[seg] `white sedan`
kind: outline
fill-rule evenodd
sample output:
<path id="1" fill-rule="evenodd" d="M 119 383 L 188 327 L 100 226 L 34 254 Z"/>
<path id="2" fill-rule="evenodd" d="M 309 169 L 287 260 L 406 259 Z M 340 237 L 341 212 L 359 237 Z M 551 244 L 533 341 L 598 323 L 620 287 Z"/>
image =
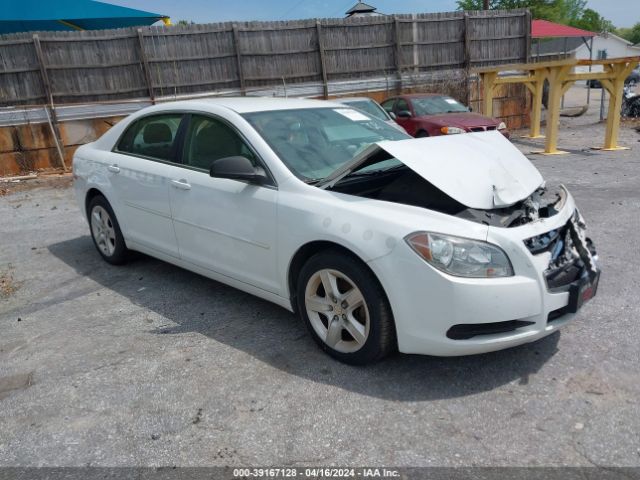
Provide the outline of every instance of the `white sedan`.
<path id="1" fill-rule="evenodd" d="M 445 356 L 473 354 L 506 348 L 543 338 L 565 324 L 596 291 L 599 277 L 594 247 L 585 236 L 585 224 L 566 188 L 546 186 L 538 170 L 498 132 L 415 139 L 362 112 L 337 103 L 309 100 L 254 98 L 222 98 L 169 103 L 146 108 L 121 121 L 97 141 L 78 148 L 73 161 L 76 194 L 82 212 L 86 214 L 97 250 L 108 263 L 123 264 L 129 250 L 139 251 L 240 289 L 298 313 L 315 340 L 327 353 L 342 361 L 359 364 L 375 361 L 394 351 Z"/>

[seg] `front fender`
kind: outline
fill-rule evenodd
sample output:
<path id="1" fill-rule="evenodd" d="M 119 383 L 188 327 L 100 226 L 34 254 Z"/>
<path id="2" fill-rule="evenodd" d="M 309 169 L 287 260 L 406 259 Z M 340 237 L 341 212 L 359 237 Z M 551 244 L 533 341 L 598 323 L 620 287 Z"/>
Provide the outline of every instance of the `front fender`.
<path id="1" fill-rule="evenodd" d="M 416 231 L 426 230 L 451 234 L 485 241 L 488 226 L 474 223 L 417 207 L 369 199 L 305 186 L 302 192 L 289 192 L 284 189 L 280 191 L 278 207 L 278 274 L 281 285 L 288 285 L 289 267 L 294 256 L 303 246 L 316 241 L 323 241 L 336 244 L 350 251 L 364 262 L 368 263 L 388 255 L 404 243 L 404 239 L 407 235 Z M 394 275 L 398 272 L 386 272 L 390 275 Z"/>

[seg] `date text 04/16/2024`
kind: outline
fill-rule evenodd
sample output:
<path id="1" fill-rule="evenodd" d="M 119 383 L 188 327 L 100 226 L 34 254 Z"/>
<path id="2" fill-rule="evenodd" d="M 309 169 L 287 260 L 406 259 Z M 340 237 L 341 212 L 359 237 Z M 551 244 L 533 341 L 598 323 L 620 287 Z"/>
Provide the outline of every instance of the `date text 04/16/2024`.
<path id="1" fill-rule="evenodd" d="M 327 467 L 305 468 L 237 468 L 233 470 L 233 479 L 258 478 L 359 478 L 395 478 L 400 476 L 399 471 L 393 469 L 381 468 L 339 468 Z"/>

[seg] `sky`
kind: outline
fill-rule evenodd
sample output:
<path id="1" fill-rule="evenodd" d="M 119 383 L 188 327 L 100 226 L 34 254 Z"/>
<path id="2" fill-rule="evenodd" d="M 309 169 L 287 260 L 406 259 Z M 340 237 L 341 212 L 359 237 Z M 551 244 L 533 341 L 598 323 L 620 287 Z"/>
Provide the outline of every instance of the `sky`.
<path id="1" fill-rule="evenodd" d="M 110 3 L 167 15 L 175 22 L 182 19 L 202 23 L 226 21 L 271 20 L 281 20 L 323 17 L 342 17 L 347 10 L 356 4 L 358 0 L 151 0 L 100 0 Z M 619 27 L 628 27 L 640 21 L 640 0 L 588 0 L 587 7 L 592 8 Z M 452 11 L 456 9 L 456 0 L 364 0 L 383 13 L 415 13 Z"/>

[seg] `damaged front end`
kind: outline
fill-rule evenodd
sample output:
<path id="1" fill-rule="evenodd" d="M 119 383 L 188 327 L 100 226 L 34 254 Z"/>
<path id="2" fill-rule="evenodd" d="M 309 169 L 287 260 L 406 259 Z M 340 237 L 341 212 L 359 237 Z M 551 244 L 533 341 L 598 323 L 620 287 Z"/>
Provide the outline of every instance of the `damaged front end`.
<path id="1" fill-rule="evenodd" d="M 586 237 L 586 224 L 577 209 L 574 214 L 566 224 L 561 227 L 539 235 L 524 240 L 525 245 L 532 255 L 549 254 L 550 258 L 547 269 L 543 273 L 547 288 L 552 293 L 569 292 L 569 301 L 568 305 L 549 314 L 548 321 L 552 321 L 568 313 L 575 313 L 582 305 L 596 294 L 600 273 L 596 263 L 598 258 L 594 245 L 590 238 Z"/>
<path id="2" fill-rule="evenodd" d="M 538 220 L 542 218 L 551 218 L 563 209 L 569 194 L 563 185 L 549 187 L 545 186 L 538 188 L 535 192 L 525 199 L 511 206 L 507 207 L 487 210 L 466 208 L 457 213 L 456 216 L 475 222 L 497 227 L 508 228 L 521 226 Z"/>
<path id="3" fill-rule="evenodd" d="M 542 177 L 533 164 L 512 144 L 499 133 L 486 132 L 481 134 L 466 134 L 453 138 L 447 136 L 421 139 L 379 142 L 371 145 L 316 186 L 320 188 L 391 202 L 416 206 L 466 219 L 491 226 L 509 228 L 551 217 L 561 210 L 568 195 L 563 187 L 546 188 Z"/>

